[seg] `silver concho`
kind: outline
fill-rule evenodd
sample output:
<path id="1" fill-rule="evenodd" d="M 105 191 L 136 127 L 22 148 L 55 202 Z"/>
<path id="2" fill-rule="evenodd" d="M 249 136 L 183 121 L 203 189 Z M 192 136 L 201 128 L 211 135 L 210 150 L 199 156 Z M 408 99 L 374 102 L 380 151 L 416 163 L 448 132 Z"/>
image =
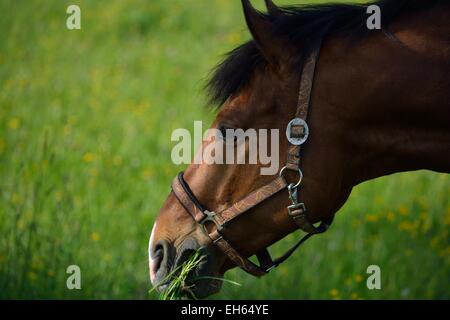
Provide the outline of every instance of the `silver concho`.
<path id="1" fill-rule="evenodd" d="M 308 138 L 309 134 L 309 128 L 307 124 L 303 119 L 299 118 L 294 118 L 288 125 L 286 131 L 286 135 L 289 142 L 293 145 L 299 146 L 300 145 L 304 144 Z M 296 134 L 294 131 L 295 128 L 298 128 L 299 132 Z"/>

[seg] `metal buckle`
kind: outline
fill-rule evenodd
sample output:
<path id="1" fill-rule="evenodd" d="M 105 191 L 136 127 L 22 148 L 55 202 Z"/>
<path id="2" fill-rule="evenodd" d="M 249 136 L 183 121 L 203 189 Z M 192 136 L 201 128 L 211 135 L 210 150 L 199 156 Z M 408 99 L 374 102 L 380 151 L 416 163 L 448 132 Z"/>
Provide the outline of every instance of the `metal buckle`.
<path id="1" fill-rule="evenodd" d="M 292 205 L 291 205 L 287 207 L 289 216 L 294 217 L 299 216 L 306 213 L 306 207 L 304 203 L 298 201 L 298 185 L 290 184 L 288 186 L 289 197 L 291 201 Z M 293 211 L 300 209 L 301 209 L 302 214 L 294 214 Z"/>
<path id="2" fill-rule="evenodd" d="M 295 185 L 293 184 L 289 185 L 288 188 L 291 187 L 291 189 L 296 189 L 301 185 L 303 178 L 303 174 L 300 168 L 299 168 L 296 170 L 299 176 L 299 180 L 298 181 Z M 285 171 L 289 169 L 286 166 L 282 168 L 279 174 L 279 176 L 285 178 L 284 175 Z M 291 170 L 290 168 L 289 170 Z"/>
<path id="3" fill-rule="evenodd" d="M 307 214 L 306 213 L 306 207 L 304 203 L 298 203 L 287 207 L 289 216 L 294 217 Z M 302 210 L 302 213 L 300 214 L 293 214 L 293 211 L 300 209 Z"/>
<path id="4" fill-rule="evenodd" d="M 208 234 L 208 232 L 205 225 L 207 222 L 211 222 L 215 224 L 216 227 L 219 232 L 223 229 L 223 226 L 219 224 L 215 218 L 216 217 L 216 213 L 212 211 L 205 210 L 203 213 L 205 214 L 205 216 L 199 223 L 203 228 L 206 233 Z"/>
<path id="5" fill-rule="evenodd" d="M 287 127 L 286 132 L 287 139 L 292 145 L 299 146 L 305 143 L 307 140 L 309 136 L 309 129 L 308 125 L 306 121 L 300 118 L 294 118 L 294 119 L 290 121 Z M 301 130 L 300 135 L 296 135 L 293 131 L 293 127 L 297 127 L 301 128 Z"/>

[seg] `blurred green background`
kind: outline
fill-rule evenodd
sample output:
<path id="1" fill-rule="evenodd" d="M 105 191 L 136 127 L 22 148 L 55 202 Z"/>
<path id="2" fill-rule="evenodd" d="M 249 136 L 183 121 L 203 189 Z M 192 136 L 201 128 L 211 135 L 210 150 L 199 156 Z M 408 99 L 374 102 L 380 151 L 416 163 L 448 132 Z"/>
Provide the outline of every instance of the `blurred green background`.
<path id="1" fill-rule="evenodd" d="M 172 130 L 181 127 L 192 128 L 194 120 L 212 121 L 215 114 L 204 107 L 206 101 L 201 89 L 210 69 L 221 59 L 221 55 L 248 39 L 239 1 L 219 0 L 144 0 L 122 1 L 0 0 L 0 298 L 129 299 L 152 299 L 156 296 L 149 293 L 147 250 L 148 239 L 155 216 L 168 193 L 171 180 L 179 169 L 170 160 Z M 225 284 L 222 292 L 212 298 L 295 299 L 450 299 L 450 201 L 450 177 L 429 172 L 415 172 L 379 179 L 357 187 L 328 234 L 313 239 L 277 271 L 262 279 L 255 279 L 238 270 L 227 273 L 227 278 L 240 282 L 242 287 Z M 71 3 L 81 6 L 82 31 L 66 30 L 66 9 Z M 366 268 L 372 264 L 380 265 L 382 272 L 382 290 L 369 291 L 366 286 Z M 80 265 L 82 273 L 82 291 L 66 289 L 66 267 L 73 264 Z M 273 247 L 274 252 L 280 252 L 297 239 L 291 236 Z M 301 0 L 278 0 L 279 4 L 294 4 Z"/>

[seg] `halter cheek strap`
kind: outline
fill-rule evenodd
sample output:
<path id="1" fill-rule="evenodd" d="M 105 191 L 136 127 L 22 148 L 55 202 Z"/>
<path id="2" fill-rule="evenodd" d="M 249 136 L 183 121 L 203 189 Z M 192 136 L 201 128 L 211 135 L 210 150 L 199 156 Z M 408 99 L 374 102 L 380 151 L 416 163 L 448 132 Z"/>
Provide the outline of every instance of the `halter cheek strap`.
<path id="1" fill-rule="evenodd" d="M 321 49 L 322 40 L 320 38 L 312 48 L 309 54 L 304 62 L 301 76 L 298 103 L 295 117 L 288 125 L 286 133 L 288 140 L 291 144 L 288 148 L 287 154 L 286 167 L 282 169 L 281 174 L 288 170 L 298 172 L 299 178 L 297 185 L 289 184 L 288 189 L 292 205 L 288 207 L 288 213 L 300 229 L 309 234 L 316 234 L 325 232 L 330 224 L 324 223 L 317 228 L 308 219 L 306 205 L 298 201 L 298 189 L 303 178 L 303 174 L 300 167 L 301 146 L 306 142 L 309 136 L 309 128 L 307 122 L 306 123 L 311 102 L 311 98 L 315 72 Z"/>
<path id="2" fill-rule="evenodd" d="M 267 184 L 251 193 L 247 196 L 230 207 L 218 213 L 210 211 L 203 206 L 192 191 L 181 173 L 174 180 L 172 186 L 173 193 L 184 208 L 204 230 L 214 244 L 224 252 L 233 263 L 252 275 L 259 277 L 264 275 L 290 257 L 298 247 L 313 235 L 325 232 L 332 223 L 332 218 L 328 221 L 323 221 L 319 227 L 315 227 L 308 218 L 306 205 L 298 200 L 298 190 L 302 183 L 303 175 L 300 166 L 300 159 L 301 145 L 307 141 L 309 134 L 309 129 L 306 121 L 310 104 L 314 75 L 321 47 L 321 39 L 314 44 L 303 65 L 300 84 L 298 104 L 295 117 L 288 125 L 286 132 L 287 138 L 290 144 L 288 148 L 286 165 L 280 172 L 279 176 Z M 285 189 L 288 191 L 291 204 L 288 208 L 288 214 L 300 229 L 307 233 L 302 239 L 278 259 L 272 260 L 267 248 L 260 251 L 256 255 L 260 264 L 259 266 L 252 262 L 237 251 L 224 236 L 223 231 L 230 221 L 252 209 Z M 295 171 L 299 177 L 298 182 L 290 184 L 284 175 L 289 171 Z"/>

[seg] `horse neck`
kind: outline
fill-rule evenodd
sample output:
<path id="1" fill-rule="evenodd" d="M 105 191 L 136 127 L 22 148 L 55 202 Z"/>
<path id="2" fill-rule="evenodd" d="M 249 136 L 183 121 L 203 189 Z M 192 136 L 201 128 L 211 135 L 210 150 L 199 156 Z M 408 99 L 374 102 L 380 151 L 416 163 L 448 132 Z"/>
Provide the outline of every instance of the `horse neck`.
<path id="1" fill-rule="evenodd" d="M 335 213 L 346 201 L 353 187 L 362 182 L 398 172 L 426 169 L 450 173 L 450 108 L 449 104 L 450 80 L 450 42 L 448 38 L 450 28 L 447 23 L 449 11 L 448 6 L 432 17 L 410 17 L 390 26 L 389 30 L 397 36 L 403 45 L 390 40 L 381 32 L 377 32 L 363 40 L 355 43 L 336 36 L 326 39 L 321 54 L 315 79 L 309 120 L 311 135 L 302 153 L 302 168 L 305 176 L 301 196 L 307 203 L 311 220 L 318 221 Z"/>
<path id="2" fill-rule="evenodd" d="M 341 131 L 341 152 L 346 154 L 343 169 L 346 173 L 345 182 L 348 187 L 370 179 L 397 172 L 425 169 L 450 173 L 450 107 L 449 103 L 450 81 L 450 42 L 448 36 L 450 30 L 447 22 L 449 11 L 447 6 L 445 11 L 428 12 L 422 16 L 400 21 L 391 27 L 395 30 L 402 30 L 395 33 L 404 46 L 390 40 L 381 33 L 360 44 L 347 62 L 348 71 L 344 73 L 343 83 L 347 83 L 347 88 L 340 88 L 343 98 L 334 108 L 342 107 L 342 112 L 334 112 L 336 116 L 335 120 L 341 123 L 337 126 Z"/>

